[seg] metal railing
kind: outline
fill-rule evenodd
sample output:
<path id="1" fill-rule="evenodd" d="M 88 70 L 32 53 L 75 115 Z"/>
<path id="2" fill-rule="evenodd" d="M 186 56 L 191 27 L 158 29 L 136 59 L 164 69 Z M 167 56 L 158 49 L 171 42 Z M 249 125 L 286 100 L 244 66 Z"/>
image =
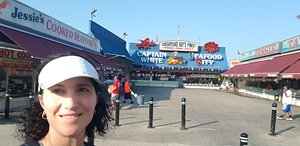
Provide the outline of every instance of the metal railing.
<path id="1" fill-rule="evenodd" d="M 12 112 L 16 112 L 21 111 L 25 108 L 28 108 L 30 105 L 30 100 L 29 96 L 20 97 L 10 96 L 9 97 L 9 111 Z M 1 96 L 0 99 L 0 113 L 4 113 L 5 111 L 6 98 L 5 96 Z"/>
<path id="2" fill-rule="evenodd" d="M 280 89 L 274 90 L 270 89 L 266 89 L 255 87 L 244 86 L 239 89 L 242 89 L 252 92 L 260 94 L 264 94 L 273 95 L 273 96 L 277 95 L 281 96 L 282 92 Z M 295 98 L 300 99 L 300 90 L 292 90 L 293 94 L 293 98 Z"/>

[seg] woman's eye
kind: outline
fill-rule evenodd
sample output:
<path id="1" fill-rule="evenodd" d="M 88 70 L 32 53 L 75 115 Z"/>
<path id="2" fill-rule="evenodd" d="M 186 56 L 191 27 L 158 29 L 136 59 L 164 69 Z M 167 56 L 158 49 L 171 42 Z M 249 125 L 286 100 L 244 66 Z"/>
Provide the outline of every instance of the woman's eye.
<path id="1" fill-rule="evenodd" d="M 65 91 L 62 89 L 55 89 L 51 91 L 54 93 L 57 94 L 63 94 Z"/>
<path id="2" fill-rule="evenodd" d="M 83 92 L 89 92 L 89 89 L 85 88 L 86 87 L 82 87 L 78 89 L 78 91 Z"/>

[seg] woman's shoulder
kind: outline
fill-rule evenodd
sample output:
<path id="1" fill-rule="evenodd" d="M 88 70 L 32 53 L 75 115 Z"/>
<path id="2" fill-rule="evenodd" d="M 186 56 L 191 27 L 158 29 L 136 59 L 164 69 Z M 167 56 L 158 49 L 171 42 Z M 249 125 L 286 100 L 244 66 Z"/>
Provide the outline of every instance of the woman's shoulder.
<path id="1" fill-rule="evenodd" d="M 38 141 L 32 140 L 30 140 L 26 142 L 25 143 L 20 145 L 21 146 L 43 146 L 41 145 L 40 145 Z M 95 146 L 92 144 L 88 143 L 84 142 L 84 146 Z"/>
<path id="2" fill-rule="evenodd" d="M 19 145 L 22 146 L 41 146 L 38 141 L 33 140 L 29 140 L 27 141 L 23 144 Z"/>
<path id="3" fill-rule="evenodd" d="M 85 142 L 84 141 L 84 146 L 93 146 L 95 145 Z"/>

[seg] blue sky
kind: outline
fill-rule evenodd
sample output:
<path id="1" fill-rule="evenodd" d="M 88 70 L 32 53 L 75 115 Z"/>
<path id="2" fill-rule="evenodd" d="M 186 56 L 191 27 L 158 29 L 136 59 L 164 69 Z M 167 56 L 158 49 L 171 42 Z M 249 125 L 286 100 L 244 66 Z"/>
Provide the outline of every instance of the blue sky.
<path id="1" fill-rule="evenodd" d="M 93 19 L 94 21 L 112 32 L 122 38 L 124 31 L 129 35 L 124 39 L 128 42 L 136 42 L 147 37 L 155 41 L 157 35 L 159 40 L 177 40 L 177 29 L 179 24 L 180 30 L 180 39 L 183 40 L 198 42 L 200 37 L 200 44 L 201 46 L 210 41 L 213 41 L 226 48 L 228 60 L 237 58 L 237 50 L 244 52 L 259 48 L 274 42 L 281 41 L 296 36 L 300 34 L 300 20 L 295 17 L 300 14 L 300 0 L 150 0 L 146 1 L 142 0 L 89 0 L 85 1 L 63 0 L 19 0 L 22 2 L 85 33 L 89 33 L 89 21 L 91 18 L 91 10 L 97 9 L 96 15 Z"/>

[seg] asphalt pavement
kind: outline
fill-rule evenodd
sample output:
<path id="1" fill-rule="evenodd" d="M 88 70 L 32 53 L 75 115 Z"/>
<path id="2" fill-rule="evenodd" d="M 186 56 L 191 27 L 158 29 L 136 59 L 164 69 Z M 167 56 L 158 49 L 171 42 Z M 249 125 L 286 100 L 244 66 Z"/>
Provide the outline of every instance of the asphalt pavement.
<path id="1" fill-rule="evenodd" d="M 271 120 L 272 104 L 274 101 L 258 98 L 242 96 L 218 90 L 198 89 L 170 88 L 144 88 L 140 87 L 134 90 L 136 93 L 144 95 L 144 105 L 138 105 L 135 98 L 135 104 L 125 103 L 120 111 L 119 126 L 112 126 L 116 124 L 113 122 L 108 134 L 103 137 L 97 135 L 94 141 L 95 145 L 100 146 L 235 146 L 240 145 L 240 133 L 248 133 L 248 146 L 296 146 L 300 145 L 300 109 L 297 105 L 292 107 L 294 117 L 294 121 L 276 120 L 275 132 L 274 136 L 269 135 L 271 128 Z M 20 143 L 14 135 L 15 125 L 13 118 L 6 120 L 3 115 L 0 115 L 0 135 L 1 145 L 10 146 L 20 145 Z M 182 110 L 182 100 L 183 96 L 186 100 L 186 118 L 184 130 L 182 130 L 181 112 Z M 152 128 L 149 128 L 149 101 L 150 96 L 154 99 Z M 278 116 L 281 112 L 282 105 L 278 103 L 277 112 Z"/>

